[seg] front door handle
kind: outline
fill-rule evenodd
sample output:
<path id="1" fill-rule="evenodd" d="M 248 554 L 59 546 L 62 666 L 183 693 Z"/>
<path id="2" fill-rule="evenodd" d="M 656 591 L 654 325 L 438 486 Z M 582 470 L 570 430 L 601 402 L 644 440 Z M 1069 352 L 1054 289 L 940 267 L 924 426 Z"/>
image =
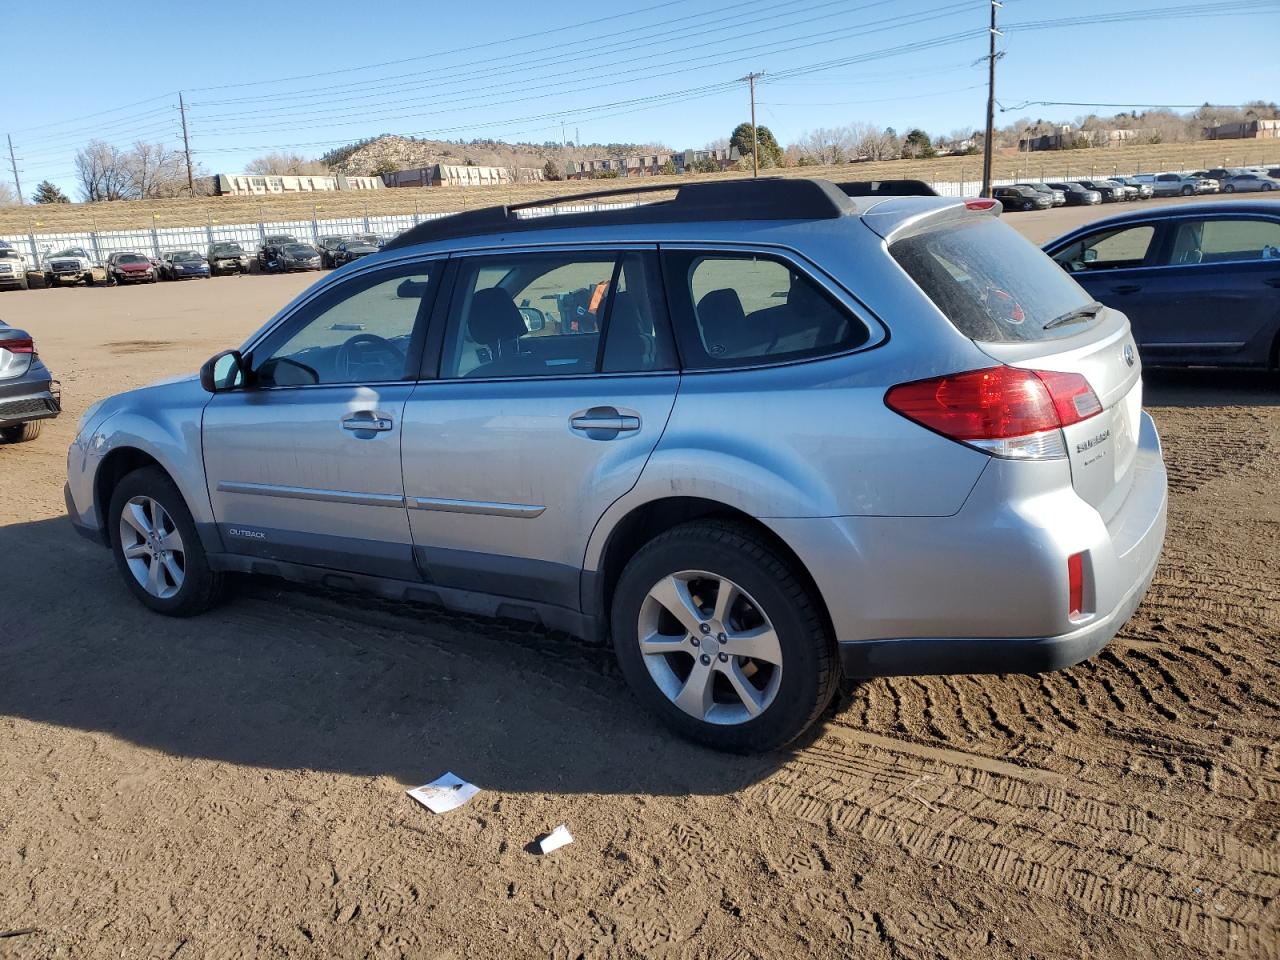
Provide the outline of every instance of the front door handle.
<path id="1" fill-rule="evenodd" d="M 1133 284 L 1121 284 L 1112 287 L 1112 291 L 1118 294 L 1129 294 L 1138 292 L 1142 289 L 1141 285 Z"/>
<path id="2" fill-rule="evenodd" d="M 343 429 L 355 432 L 385 432 L 393 429 L 393 422 L 391 418 L 377 414 L 371 411 L 363 411 L 355 415 L 346 418 L 341 421 Z"/>
<path id="3" fill-rule="evenodd" d="M 641 426 L 640 417 L 622 413 L 612 406 L 600 406 L 576 413 L 570 417 L 570 425 L 573 430 L 582 432 L 592 439 L 613 439 L 620 433 L 638 431 Z"/>

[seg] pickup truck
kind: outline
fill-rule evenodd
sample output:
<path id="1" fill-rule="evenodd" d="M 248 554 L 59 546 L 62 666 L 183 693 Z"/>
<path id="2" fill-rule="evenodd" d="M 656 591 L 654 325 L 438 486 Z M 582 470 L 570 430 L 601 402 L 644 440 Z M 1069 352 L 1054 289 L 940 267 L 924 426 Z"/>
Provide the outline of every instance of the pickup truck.
<path id="1" fill-rule="evenodd" d="M 25 258 L 15 247 L 4 241 L 0 241 L 0 289 L 16 289 L 23 290 L 28 289 L 27 272 L 27 264 Z"/>
<path id="2" fill-rule="evenodd" d="M 69 247 L 55 253 L 46 254 L 41 265 L 45 275 L 46 285 L 50 287 L 61 285 L 65 281 L 70 281 L 73 285 L 82 281 L 91 287 L 95 282 L 105 282 L 107 278 L 105 265 L 96 262 L 83 247 Z"/>

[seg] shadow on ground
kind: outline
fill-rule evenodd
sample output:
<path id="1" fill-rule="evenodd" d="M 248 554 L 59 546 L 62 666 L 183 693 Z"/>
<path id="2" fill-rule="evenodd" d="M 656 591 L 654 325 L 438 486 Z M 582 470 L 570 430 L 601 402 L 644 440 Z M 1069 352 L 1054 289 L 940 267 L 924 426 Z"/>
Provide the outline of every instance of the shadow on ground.
<path id="1" fill-rule="evenodd" d="M 307 768 L 363 775 L 388 775 L 413 785 L 451 769 L 488 788 L 518 792 L 678 794 L 717 794 L 735 791 L 769 774 L 787 757 L 745 758 L 716 754 L 672 737 L 636 705 L 615 670 L 611 650 L 520 626 L 455 617 L 426 607 L 303 591 L 266 579 L 239 581 L 228 605 L 197 618 L 179 621 L 149 613 L 125 590 L 107 551 L 77 537 L 65 520 L 57 519 L 0 527 L 0 554 L 12 560 L 0 632 L 0 714 L 119 737 L 169 754 L 281 769 Z"/>
<path id="2" fill-rule="evenodd" d="M 1280 405 L 1280 372 L 1253 370 L 1147 368 L 1143 370 L 1144 388 L 1144 404 L 1153 407 L 1188 407 L 1273 406 Z"/>

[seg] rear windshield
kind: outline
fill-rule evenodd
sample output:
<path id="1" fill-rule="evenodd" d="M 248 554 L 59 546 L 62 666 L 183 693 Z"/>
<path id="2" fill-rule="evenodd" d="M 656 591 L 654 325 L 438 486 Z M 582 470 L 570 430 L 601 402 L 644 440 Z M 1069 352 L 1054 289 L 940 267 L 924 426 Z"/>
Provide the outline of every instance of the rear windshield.
<path id="1" fill-rule="evenodd" d="M 1068 323 L 1046 331 L 1045 324 L 1092 303 L 1092 298 L 1049 257 L 995 217 L 979 217 L 906 237 L 890 245 L 891 255 L 957 329 L 972 340 L 987 342 L 1014 342 L 1048 340 L 1077 335 L 1097 320 Z"/>

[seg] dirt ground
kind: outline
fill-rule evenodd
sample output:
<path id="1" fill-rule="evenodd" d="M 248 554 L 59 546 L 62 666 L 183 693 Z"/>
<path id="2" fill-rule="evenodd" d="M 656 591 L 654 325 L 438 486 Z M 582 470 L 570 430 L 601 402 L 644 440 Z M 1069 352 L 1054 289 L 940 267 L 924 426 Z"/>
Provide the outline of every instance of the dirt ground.
<path id="1" fill-rule="evenodd" d="M 1146 398 L 1164 436 L 1172 508 L 1164 558 L 1145 604 L 1102 655 L 1045 677 L 884 678 L 849 690 L 812 738 L 783 754 L 747 759 L 717 755 L 676 740 L 637 709 L 605 649 L 509 624 L 484 623 L 423 608 L 307 591 L 267 580 L 244 581 L 228 606 L 189 622 L 152 616 L 129 596 L 106 552 L 76 537 L 63 517 L 64 455 L 81 411 L 96 398 L 186 370 L 244 337 L 312 277 L 235 277 L 138 288 L 0 293 L 0 316 L 31 331 L 63 385 L 67 411 L 34 443 L 0 447 L 0 900 L 0 957 L 423 957 L 921 958 L 1280 957 L 1280 503 L 1280 381 L 1260 374 L 1149 373 Z M 434 818 L 403 792 L 450 769 L 484 789 L 460 811 Z M 1106 208 L 1009 217 L 1038 241 Z M 565 822 L 576 842 L 545 858 L 531 854 L 529 842 Z"/>

